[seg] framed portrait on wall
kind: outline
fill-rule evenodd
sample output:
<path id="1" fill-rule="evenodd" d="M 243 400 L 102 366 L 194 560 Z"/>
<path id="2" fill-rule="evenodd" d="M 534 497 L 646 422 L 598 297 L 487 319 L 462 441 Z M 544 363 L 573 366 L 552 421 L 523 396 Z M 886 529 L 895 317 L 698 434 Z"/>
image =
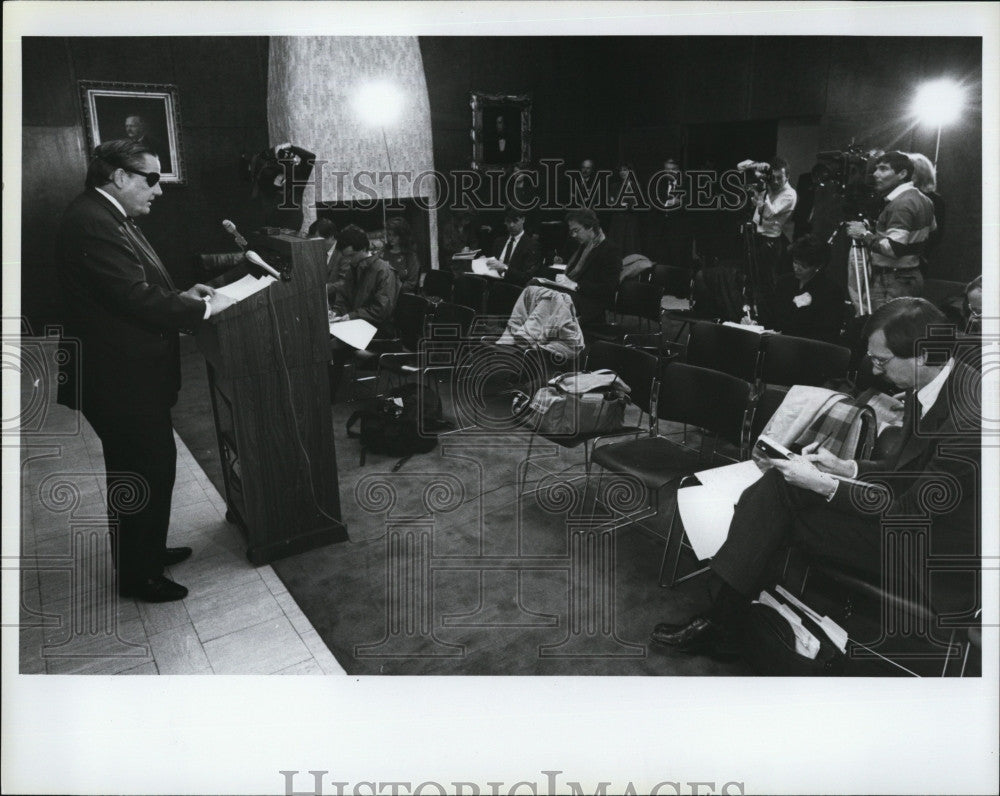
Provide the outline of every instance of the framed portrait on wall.
<path id="1" fill-rule="evenodd" d="M 495 95 L 475 91 L 470 93 L 470 105 L 472 112 L 472 124 L 471 137 L 473 145 L 472 169 L 487 169 L 513 167 L 528 167 L 531 157 L 531 95 Z"/>
<path id="2" fill-rule="evenodd" d="M 180 113 L 176 86 L 167 84 L 140 84 L 79 81 L 80 93 L 89 151 L 104 141 L 125 138 L 131 138 L 145 144 L 159 156 L 162 183 L 185 184 L 185 177 L 180 132 Z"/>

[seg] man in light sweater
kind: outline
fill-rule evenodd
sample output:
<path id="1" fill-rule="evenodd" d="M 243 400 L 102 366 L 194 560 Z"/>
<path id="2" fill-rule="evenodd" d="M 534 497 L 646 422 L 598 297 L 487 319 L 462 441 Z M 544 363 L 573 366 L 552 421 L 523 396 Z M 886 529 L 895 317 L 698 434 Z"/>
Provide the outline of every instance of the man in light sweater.
<path id="1" fill-rule="evenodd" d="M 912 182 L 913 163 L 905 153 L 893 151 L 879 157 L 873 176 L 876 190 L 887 202 L 877 220 L 874 231 L 870 231 L 861 220 L 848 223 L 846 230 L 849 237 L 861 241 L 870 251 L 871 275 L 871 305 L 873 311 L 893 298 L 922 295 L 923 279 L 919 269 L 920 261 L 930 235 L 936 227 L 933 204 Z"/>

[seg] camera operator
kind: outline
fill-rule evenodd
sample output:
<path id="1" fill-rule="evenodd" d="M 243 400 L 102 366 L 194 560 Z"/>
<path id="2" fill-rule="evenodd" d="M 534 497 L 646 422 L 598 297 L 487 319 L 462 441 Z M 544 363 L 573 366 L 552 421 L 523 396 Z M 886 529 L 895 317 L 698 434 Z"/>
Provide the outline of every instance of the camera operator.
<path id="1" fill-rule="evenodd" d="M 772 286 L 790 239 L 791 229 L 791 218 L 797 202 L 797 194 L 788 181 L 788 162 L 777 156 L 768 164 L 757 164 L 758 182 L 752 186 L 755 207 L 753 220 L 758 256 L 758 265 L 763 286 L 770 290 Z"/>
<path id="2" fill-rule="evenodd" d="M 872 281 L 870 286 L 871 306 L 873 311 L 891 299 L 904 296 L 918 296 L 922 293 L 923 277 L 920 271 L 920 261 L 930 235 L 936 227 L 933 202 L 916 188 L 912 180 L 914 169 L 911 159 L 902 152 L 892 151 L 878 157 L 873 175 L 875 189 L 887 203 L 876 221 L 875 232 L 869 231 L 862 221 L 854 221 L 847 223 L 846 232 L 851 238 L 862 242 L 871 252 Z"/>

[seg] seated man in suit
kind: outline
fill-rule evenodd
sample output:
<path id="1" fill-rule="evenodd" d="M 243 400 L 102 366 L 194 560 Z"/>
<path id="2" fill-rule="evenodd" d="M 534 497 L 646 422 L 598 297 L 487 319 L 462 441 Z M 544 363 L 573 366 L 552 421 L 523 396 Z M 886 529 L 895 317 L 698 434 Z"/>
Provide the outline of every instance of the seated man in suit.
<path id="1" fill-rule="evenodd" d="M 981 385 L 979 374 L 941 350 L 942 343 L 929 338 L 931 328 L 946 323 L 944 315 L 927 300 L 905 296 L 885 303 L 871 317 L 866 330 L 868 354 L 875 371 L 906 391 L 901 439 L 878 461 L 845 461 L 812 443 L 791 460 L 774 460 L 774 468 L 742 493 L 730 525 L 727 539 L 711 561 L 708 590 L 713 599 L 707 612 L 679 624 L 658 624 L 652 632 L 651 643 L 689 653 L 719 651 L 762 586 L 774 559 L 790 543 L 807 554 L 853 568 L 877 579 L 886 565 L 898 571 L 906 561 L 883 561 L 886 548 L 882 518 L 930 518 L 929 555 L 974 556 L 979 548 Z M 878 480 L 884 487 L 864 487 L 840 479 Z M 891 550 L 905 549 L 905 543 L 898 542 Z"/>
<path id="2" fill-rule="evenodd" d="M 371 252 L 369 238 L 361 228 L 355 225 L 348 225 L 338 235 L 336 247 L 341 256 L 343 278 L 336 286 L 334 294 L 331 298 L 331 322 L 364 319 L 376 327 L 376 338 L 390 337 L 392 333 L 392 318 L 399 292 L 398 278 L 389 264 Z M 331 402 L 335 399 L 345 361 L 357 354 L 357 349 L 336 338 L 331 338 L 331 360 L 329 370 Z"/>
<path id="3" fill-rule="evenodd" d="M 541 269 L 541 252 L 537 241 L 530 235 L 525 232 L 525 215 L 523 211 L 510 207 L 504 214 L 504 224 L 508 234 L 495 239 L 491 256 L 487 262 L 488 266 L 503 276 L 505 280 L 521 286 L 526 285 L 531 278 L 538 276 Z"/>
<path id="4" fill-rule="evenodd" d="M 807 235 L 796 240 L 790 248 L 794 273 L 779 276 L 776 281 L 773 297 L 770 303 L 770 317 L 765 317 L 763 321 L 766 326 L 786 334 L 837 343 L 845 316 L 846 291 L 827 277 L 825 271 L 829 258 L 829 246 L 815 236 Z"/>
<path id="5" fill-rule="evenodd" d="M 566 273 L 558 276 L 555 281 L 561 286 L 571 292 L 580 322 L 582 326 L 603 322 L 605 310 L 613 307 L 622 267 L 622 256 L 619 250 L 605 237 L 596 214 L 592 209 L 570 210 L 567 215 L 567 225 L 570 236 L 578 245 L 567 265 Z"/>

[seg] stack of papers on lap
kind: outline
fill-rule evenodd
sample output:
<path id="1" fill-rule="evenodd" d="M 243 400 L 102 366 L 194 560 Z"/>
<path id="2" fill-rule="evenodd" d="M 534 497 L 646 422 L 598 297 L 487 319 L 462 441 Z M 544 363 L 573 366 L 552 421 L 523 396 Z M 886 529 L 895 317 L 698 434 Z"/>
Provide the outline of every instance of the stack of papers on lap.
<path id="1" fill-rule="evenodd" d="M 479 275 L 500 279 L 501 275 L 495 270 L 486 265 L 488 258 L 484 257 L 473 259 L 471 263 L 473 273 Z"/>
<path id="2" fill-rule="evenodd" d="M 362 350 L 366 349 L 377 331 L 375 326 L 362 319 L 352 319 L 354 320 L 340 321 L 329 324 L 330 334 L 340 340 L 357 349 Z"/>
<path id="3" fill-rule="evenodd" d="M 476 258 L 480 253 L 481 249 L 476 249 L 468 251 L 455 253 L 452 257 L 452 259 L 465 260 L 471 260 Z"/>
<path id="4" fill-rule="evenodd" d="M 762 472 L 752 459 L 734 464 L 699 472 L 695 474 L 701 485 L 681 488 L 677 491 L 678 509 L 687 538 L 698 560 L 702 561 L 714 556 L 726 539 L 736 504 L 742 492 L 762 476 Z"/>
<path id="5" fill-rule="evenodd" d="M 239 280 L 230 284 L 215 289 L 217 293 L 220 293 L 232 299 L 233 301 L 238 302 L 262 290 L 276 281 L 273 277 L 269 276 L 258 278 L 248 274 Z"/>
<path id="6" fill-rule="evenodd" d="M 564 263 L 554 263 L 549 266 L 551 269 L 565 272 L 568 266 Z"/>

